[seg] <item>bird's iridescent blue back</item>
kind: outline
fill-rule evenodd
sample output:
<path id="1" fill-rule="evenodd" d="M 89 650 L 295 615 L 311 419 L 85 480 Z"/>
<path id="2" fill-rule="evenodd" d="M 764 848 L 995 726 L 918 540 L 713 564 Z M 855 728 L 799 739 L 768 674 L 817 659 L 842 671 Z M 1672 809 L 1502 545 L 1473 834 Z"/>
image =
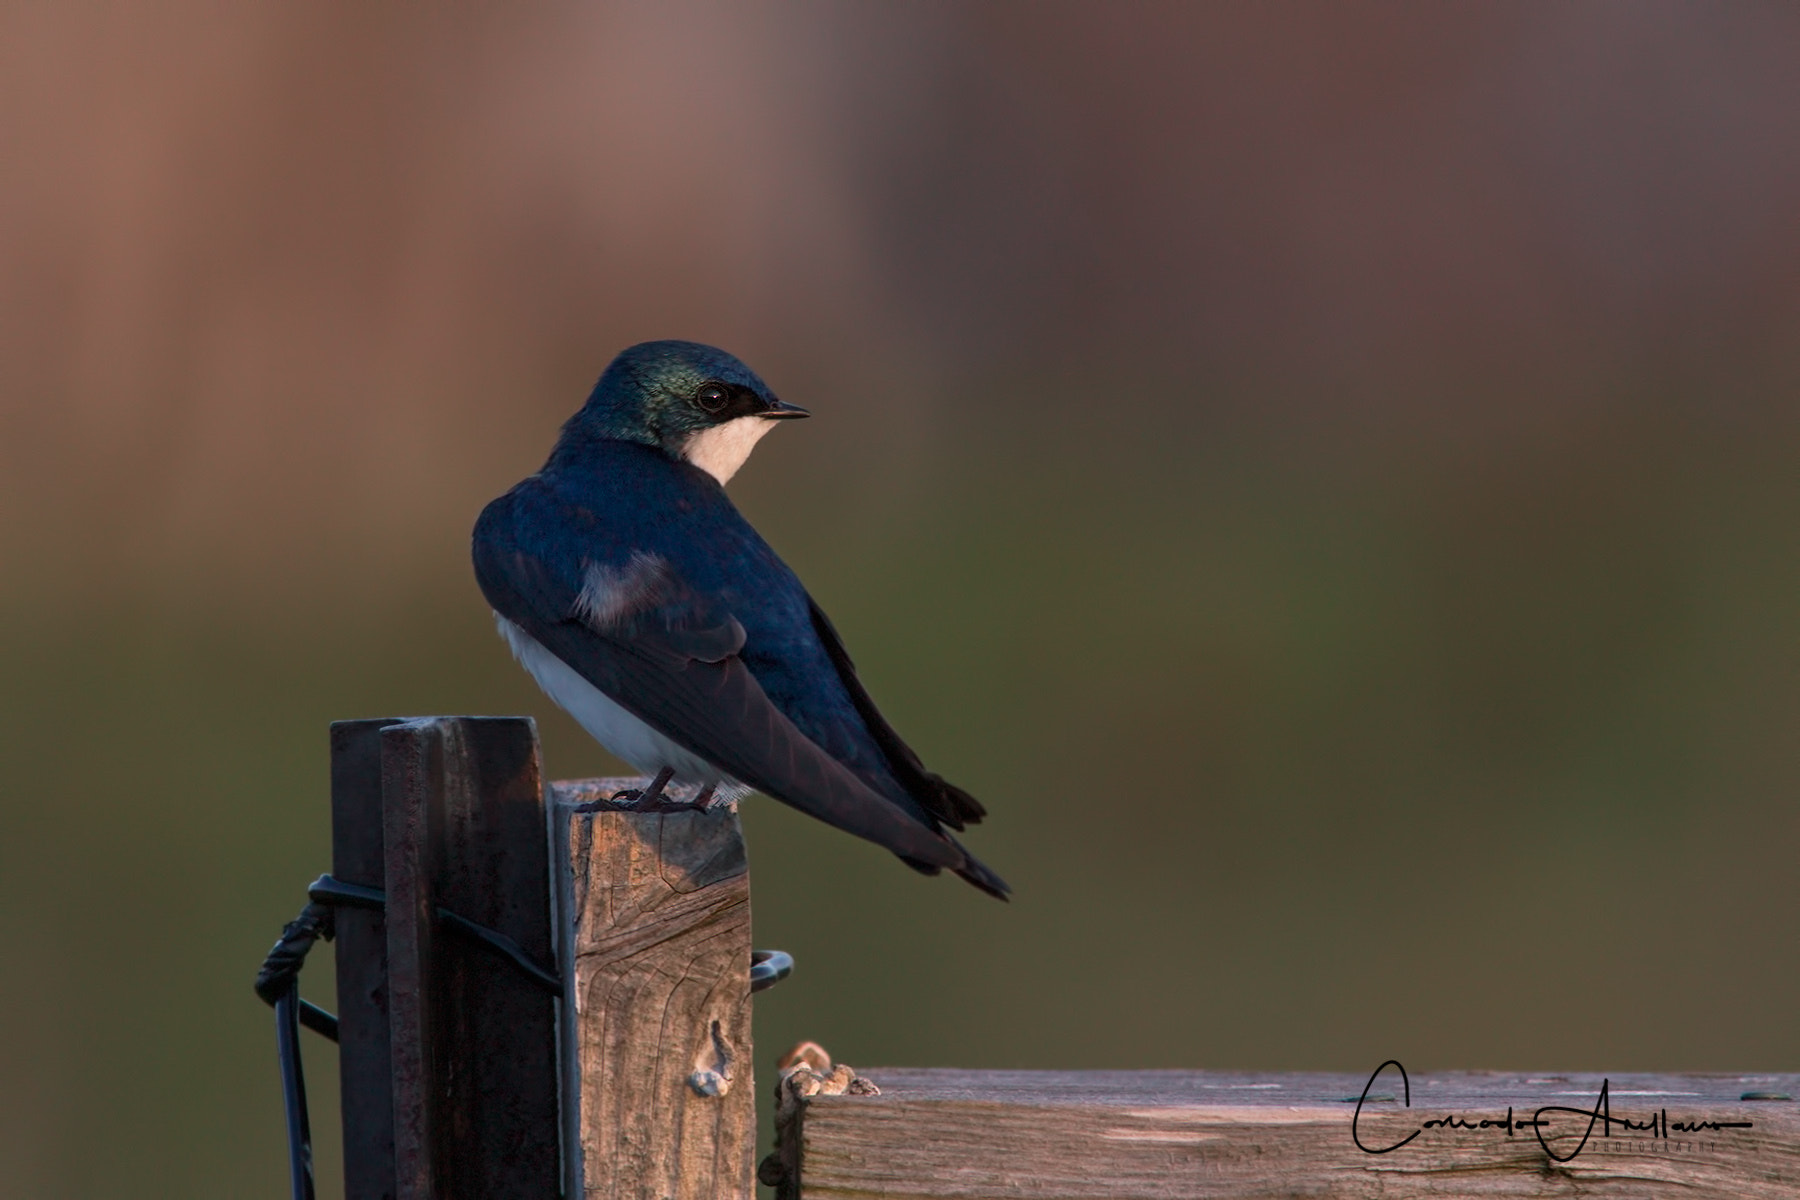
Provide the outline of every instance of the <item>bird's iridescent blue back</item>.
<path id="1" fill-rule="evenodd" d="M 510 493 L 492 520 L 505 522 L 505 529 L 491 527 L 486 513 L 475 537 L 506 538 L 512 550 L 536 557 L 566 593 L 571 613 L 589 562 L 621 569 L 638 553 L 664 558 L 689 587 L 715 601 L 744 627 L 745 641 L 740 657 L 773 703 L 799 730 L 884 796 L 925 821 L 935 824 L 896 778 L 854 704 L 812 623 L 810 598 L 796 575 L 740 514 L 720 485 L 704 472 L 647 445 L 609 440 L 590 444 L 579 459 L 556 458 Z"/>

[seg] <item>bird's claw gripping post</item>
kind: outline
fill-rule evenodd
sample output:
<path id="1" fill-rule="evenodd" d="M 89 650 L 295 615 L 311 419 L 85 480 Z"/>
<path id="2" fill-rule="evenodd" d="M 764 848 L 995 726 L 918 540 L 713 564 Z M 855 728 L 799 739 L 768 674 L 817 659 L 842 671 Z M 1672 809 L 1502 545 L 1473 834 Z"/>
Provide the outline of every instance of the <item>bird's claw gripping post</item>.
<path id="1" fill-rule="evenodd" d="M 634 791 L 629 789 L 618 792 L 612 798 L 615 803 L 624 803 L 634 810 L 645 811 L 653 811 L 664 790 L 673 777 L 674 769 L 666 766 L 659 771 L 646 788 Z"/>
<path id="2" fill-rule="evenodd" d="M 574 806 L 573 812 L 588 813 L 607 811 L 623 811 L 646 813 L 709 812 L 724 801 L 716 795 L 718 784 L 707 784 L 691 799 L 679 799 L 669 794 L 668 788 L 673 779 L 673 768 L 664 767 L 643 789 L 620 789 L 604 800 L 594 800 Z"/>
<path id="3" fill-rule="evenodd" d="M 664 790 L 673 777 L 673 769 L 664 766 L 644 789 L 622 789 L 614 792 L 610 797 L 586 802 L 574 806 L 573 811 L 579 813 L 591 813 L 607 811 L 659 811 L 663 808 L 658 802 Z"/>
<path id="4" fill-rule="evenodd" d="M 674 797 L 665 790 L 661 795 L 655 795 L 654 783 L 652 788 L 646 789 L 630 802 L 631 811 L 665 813 L 690 812 L 708 813 L 720 802 L 715 797 L 716 785 L 706 785 L 691 799 L 685 800 Z"/>

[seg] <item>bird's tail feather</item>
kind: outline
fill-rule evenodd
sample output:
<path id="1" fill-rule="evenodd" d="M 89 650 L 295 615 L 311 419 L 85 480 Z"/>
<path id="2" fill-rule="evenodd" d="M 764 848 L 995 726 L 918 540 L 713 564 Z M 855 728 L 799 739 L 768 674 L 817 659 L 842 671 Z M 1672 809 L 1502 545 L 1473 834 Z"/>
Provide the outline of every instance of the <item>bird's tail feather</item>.
<path id="1" fill-rule="evenodd" d="M 1002 901 L 1008 901 L 1011 889 L 1009 885 L 991 869 L 979 860 L 965 851 L 965 860 L 962 866 L 954 869 L 957 875 L 984 892 Z"/>
<path id="2" fill-rule="evenodd" d="M 1002 901 L 1009 901 L 1011 888 L 1004 880 L 946 833 L 943 838 L 961 853 L 963 862 L 950 868 L 959 876 L 982 891 Z M 928 875 L 938 875 L 942 867 L 900 854 L 901 861 L 915 870 Z"/>
<path id="3" fill-rule="evenodd" d="M 932 787 L 928 791 L 927 807 L 938 818 L 953 828 L 960 830 L 967 824 L 979 823 L 986 814 L 985 808 L 971 794 L 934 773 L 926 772 L 925 777 Z"/>

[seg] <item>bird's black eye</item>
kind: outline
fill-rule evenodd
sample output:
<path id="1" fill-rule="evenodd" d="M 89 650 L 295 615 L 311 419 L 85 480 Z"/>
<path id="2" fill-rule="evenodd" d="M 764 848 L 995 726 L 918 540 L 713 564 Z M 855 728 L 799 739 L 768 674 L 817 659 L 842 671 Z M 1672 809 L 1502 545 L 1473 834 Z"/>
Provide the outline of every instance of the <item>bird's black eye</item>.
<path id="1" fill-rule="evenodd" d="M 708 382 L 699 387 L 695 395 L 696 402 L 709 413 L 721 412 L 730 401 L 731 395 L 729 388 L 722 384 L 714 382 Z"/>

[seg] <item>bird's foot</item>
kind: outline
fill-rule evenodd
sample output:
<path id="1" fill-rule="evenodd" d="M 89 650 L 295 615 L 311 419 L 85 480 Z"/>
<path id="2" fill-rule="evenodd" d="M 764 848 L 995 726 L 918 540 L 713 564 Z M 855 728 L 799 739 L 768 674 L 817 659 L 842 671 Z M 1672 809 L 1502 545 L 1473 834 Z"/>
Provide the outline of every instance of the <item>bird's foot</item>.
<path id="1" fill-rule="evenodd" d="M 686 812 L 710 812 L 719 802 L 715 797 L 715 785 L 706 785 L 690 799 L 679 798 L 666 790 L 650 801 L 644 800 L 641 795 L 631 804 L 632 811 L 665 813 Z"/>
<path id="2" fill-rule="evenodd" d="M 674 773 L 673 768 L 665 767 L 659 771 L 647 787 L 640 789 L 622 789 L 614 792 L 609 799 L 591 801 L 574 806 L 573 811 L 577 813 L 588 813 L 625 810 L 634 811 L 661 811 L 660 800 Z"/>
<path id="3" fill-rule="evenodd" d="M 614 792 L 609 799 L 591 801 L 574 807 L 573 812 L 628 811 L 646 813 L 713 812 L 734 807 L 743 789 L 734 785 L 722 787 L 718 783 L 706 784 L 690 797 L 676 795 L 671 789 L 673 769 L 665 768 L 643 789 L 624 789 Z"/>
<path id="4" fill-rule="evenodd" d="M 659 771 L 646 788 L 621 790 L 612 797 L 614 804 L 623 804 L 635 811 L 656 811 L 665 789 L 674 776 L 674 768 L 665 766 Z"/>

